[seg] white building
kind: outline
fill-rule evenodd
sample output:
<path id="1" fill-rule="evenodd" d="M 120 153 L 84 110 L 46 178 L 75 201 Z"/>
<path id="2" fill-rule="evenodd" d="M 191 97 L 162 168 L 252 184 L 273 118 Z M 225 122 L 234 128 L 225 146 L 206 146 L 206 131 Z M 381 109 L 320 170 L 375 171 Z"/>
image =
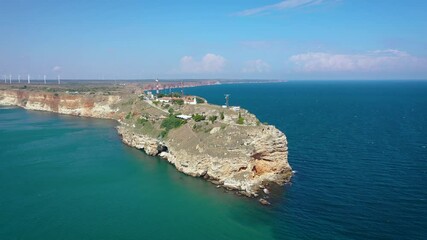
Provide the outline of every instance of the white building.
<path id="1" fill-rule="evenodd" d="M 175 117 L 186 120 L 193 118 L 191 116 L 182 114 L 180 115 L 178 115 Z"/>

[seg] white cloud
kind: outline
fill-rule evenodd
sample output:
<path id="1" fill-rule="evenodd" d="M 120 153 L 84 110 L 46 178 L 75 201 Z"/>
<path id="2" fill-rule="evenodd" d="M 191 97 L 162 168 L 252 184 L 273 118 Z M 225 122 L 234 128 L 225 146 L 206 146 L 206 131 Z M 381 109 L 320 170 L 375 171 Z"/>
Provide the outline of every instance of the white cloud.
<path id="1" fill-rule="evenodd" d="M 256 59 L 258 60 L 247 61 L 244 67 L 242 70 L 242 72 L 247 73 L 258 73 L 269 72 L 271 68 L 269 64 L 265 62 L 260 59 Z"/>
<path id="2" fill-rule="evenodd" d="M 245 10 L 237 13 L 236 15 L 241 16 L 247 16 L 257 14 L 262 12 L 278 10 L 282 10 L 287 9 L 300 7 L 314 5 L 319 4 L 325 1 L 326 0 L 287 0 L 274 4 L 268 5 L 256 8 L 250 9 Z"/>
<path id="3" fill-rule="evenodd" d="M 61 70 L 63 68 L 60 66 L 54 66 L 52 69 L 53 72 L 57 72 Z"/>
<path id="4" fill-rule="evenodd" d="M 306 72 L 368 72 L 389 71 L 420 70 L 427 68 L 427 59 L 416 57 L 402 51 L 391 49 L 387 50 L 378 50 L 362 54 L 335 54 L 320 52 L 312 52 L 294 55 L 289 58 L 290 62 L 294 64 L 298 70 Z"/>
<path id="5" fill-rule="evenodd" d="M 182 72 L 193 73 L 207 73 L 218 72 L 222 71 L 224 67 L 226 62 L 225 58 L 219 55 L 208 53 L 199 61 L 194 60 L 192 56 L 185 56 L 181 58 L 180 62 L 181 66 L 181 70 Z"/>

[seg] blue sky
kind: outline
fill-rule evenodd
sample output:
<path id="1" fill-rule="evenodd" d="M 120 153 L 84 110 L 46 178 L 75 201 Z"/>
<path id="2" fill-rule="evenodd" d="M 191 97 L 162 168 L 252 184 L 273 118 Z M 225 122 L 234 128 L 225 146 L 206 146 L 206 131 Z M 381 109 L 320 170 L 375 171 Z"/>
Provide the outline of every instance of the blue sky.
<path id="1" fill-rule="evenodd" d="M 427 1 L 417 0 L 265 0 L 141 1 L 118 1 L 0 0 L 0 75 L 30 75 L 36 78 L 46 74 L 50 79 L 59 74 L 64 78 L 94 79 L 187 78 L 237 78 L 272 79 L 427 79 Z"/>

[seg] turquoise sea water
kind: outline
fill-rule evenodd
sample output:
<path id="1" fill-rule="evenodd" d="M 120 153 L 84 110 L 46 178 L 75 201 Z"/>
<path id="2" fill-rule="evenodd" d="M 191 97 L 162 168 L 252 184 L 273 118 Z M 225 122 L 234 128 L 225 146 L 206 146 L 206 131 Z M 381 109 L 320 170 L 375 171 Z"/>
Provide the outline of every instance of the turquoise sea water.
<path id="1" fill-rule="evenodd" d="M 427 82 L 402 81 L 382 82 L 322 82 L 295 82 L 264 84 L 223 85 L 185 89 L 186 93 L 197 94 L 207 98 L 212 103 L 223 104 L 224 94 L 229 92 L 231 105 L 239 105 L 256 114 L 261 121 L 273 124 L 286 133 L 289 143 L 289 161 L 297 172 L 290 185 L 284 187 L 272 196 L 273 207 L 263 207 L 255 201 L 226 192 L 200 179 L 191 178 L 178 172 L 164 160 L 147 156 L 141 152 L 123 145 L 118 137 L 112 121 L 89 119 L 11 108 L 0 108 L 0 239 L 426 239 L 427 232 Z"/>

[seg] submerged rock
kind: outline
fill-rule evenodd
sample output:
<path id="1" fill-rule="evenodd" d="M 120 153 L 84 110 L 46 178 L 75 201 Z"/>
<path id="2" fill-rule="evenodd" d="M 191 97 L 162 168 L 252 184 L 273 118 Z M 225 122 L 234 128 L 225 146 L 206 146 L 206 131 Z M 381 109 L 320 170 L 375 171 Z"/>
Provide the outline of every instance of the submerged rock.
<path id="1" fill-rule="evenodd" d="M 259 201 L 262 205 L 271 205 L 271 203 L 265 199 L 264 198 L 260 198 Z"/>

